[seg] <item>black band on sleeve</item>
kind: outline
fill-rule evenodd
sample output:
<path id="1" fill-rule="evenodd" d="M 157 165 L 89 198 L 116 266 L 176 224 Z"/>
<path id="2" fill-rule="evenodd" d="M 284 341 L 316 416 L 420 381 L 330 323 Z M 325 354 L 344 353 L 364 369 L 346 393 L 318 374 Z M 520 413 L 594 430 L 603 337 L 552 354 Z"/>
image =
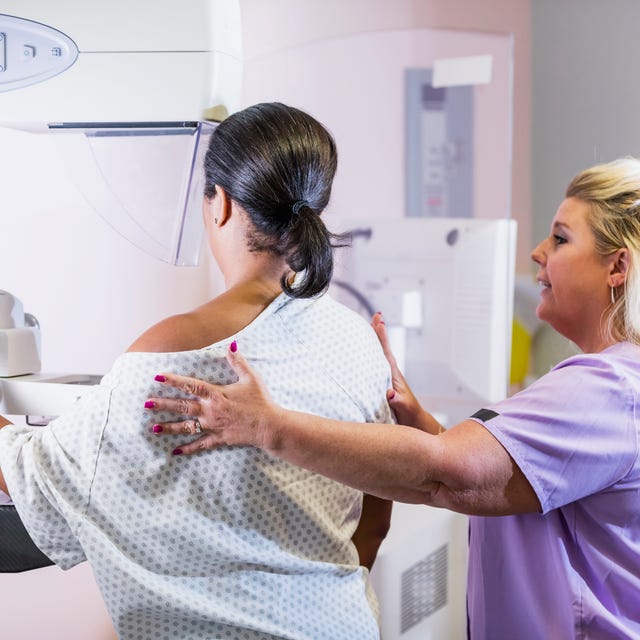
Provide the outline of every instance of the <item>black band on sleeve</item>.
<path id="1" fill-rule="evenodd" d="M 473 414 L 470 418 L 476 418 L 484 422 L 488 421 L 495 417 L 499 415 L 498 413 L 492 410 L 483 408 Z"/>

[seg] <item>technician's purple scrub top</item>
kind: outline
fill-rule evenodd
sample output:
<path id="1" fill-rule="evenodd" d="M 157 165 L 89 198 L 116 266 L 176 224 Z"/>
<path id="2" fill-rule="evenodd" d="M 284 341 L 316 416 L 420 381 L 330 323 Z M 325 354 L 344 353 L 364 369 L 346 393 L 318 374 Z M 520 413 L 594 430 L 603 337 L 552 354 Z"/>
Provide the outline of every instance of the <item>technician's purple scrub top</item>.
<path id="1" fill-rule="evenodd" d="M 491 406 L 474 418 L 486 427 L 506 449 L 528 479 L 542 505 L 542 513 L 499 517 L 471 517 L 468 607 L 472 639 L 564 640 L 570 638 L 640 638 L 640 472 L 639 447 L 640 347 L 621 342 L 597 354 L 583 354 L 567 359 L 522 392 Z"/>

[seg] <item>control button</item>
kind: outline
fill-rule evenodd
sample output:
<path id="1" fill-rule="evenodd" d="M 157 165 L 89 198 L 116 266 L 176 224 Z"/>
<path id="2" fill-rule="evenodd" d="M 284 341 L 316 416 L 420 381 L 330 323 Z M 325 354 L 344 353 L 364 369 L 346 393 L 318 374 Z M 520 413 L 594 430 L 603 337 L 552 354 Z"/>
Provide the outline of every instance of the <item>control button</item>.
<path id="1" fill-rule="evenodd" d="M 62 73 L 77 61 L 79 52 L 74 42 L 63 33 L 49 26 L 28 20 L 2 14 L 0 7 L 0 96 L 5 92 L 39 83 Z"/>

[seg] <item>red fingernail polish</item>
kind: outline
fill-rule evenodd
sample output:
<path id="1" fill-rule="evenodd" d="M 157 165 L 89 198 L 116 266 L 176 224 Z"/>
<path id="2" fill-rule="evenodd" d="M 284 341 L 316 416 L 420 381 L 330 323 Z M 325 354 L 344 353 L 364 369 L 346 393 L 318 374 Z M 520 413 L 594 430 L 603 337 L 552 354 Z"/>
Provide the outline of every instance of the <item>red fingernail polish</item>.
<path id="1" fill-rule="evenodd" d="M 392 391 L 389 396 L 389 400 L 392 400 L 395 396 L 395 391 Z"/>
<path id="2" fill-rule="evenodd" d="M 144 407 L 147 408 L 154 408 L 155 406 L 155 402 L 149 400 L 145 402 Z"/>
<path id="3" fill-rule="evenodd" d="M 176 455 L 181 455 L 183 453 L 182 449 L 178 448 L 174 449 L 176 450 L 173 450 L 172 454 L 178 456 Z"/>
<path id="4" fill-rule="evenodd" d="M 153 432 L 156 433 L 161 433 L 163 430 L 162 426 L 158 424 L 157 424 L 153 426 Z"/>
<path id="5" fill-rule="evenodd" d="M 231 352 L 235 353 L 237 350 L 237 343 L 235 339 L 230 345 L 230 348 Z"/>
<path id="6" fill-rule="evenodd" d="M 159 382 L 166 382 L 166 377 L 163 375 L 159 375 L 156 375 L 154 379 Z"/>

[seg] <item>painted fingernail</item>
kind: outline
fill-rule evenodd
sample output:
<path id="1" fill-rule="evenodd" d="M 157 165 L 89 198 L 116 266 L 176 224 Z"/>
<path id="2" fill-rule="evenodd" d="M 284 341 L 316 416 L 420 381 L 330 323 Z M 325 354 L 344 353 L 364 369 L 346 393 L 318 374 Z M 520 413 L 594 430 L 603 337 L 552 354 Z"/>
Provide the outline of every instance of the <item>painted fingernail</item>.
<path id="1" fill-rule="evenodd" d="M 155 406 L 155 402 L 150 400 L 149 400 L 145 402 L 144 407 L 147 408 L 154 408 Z"/>
<path id="2" fill-rule="evenodd" d="M 395 396 L 395 390 L 392 390 L 389 395 L 389 400 L 393 400 Z"/>
<path id="3" fill-rule="evenodd" d="M 155 425 L 154 425 L 152 430 L 153 430 L 154 433 L 160 433 L 163 431 L 163 427 L 161 425 L 157 424 Z"/>
<path id="4" fill-rule="evenodd" d="M 178 448 L 177 448 L 173 450 L 172 454 L 176 456 L 179 455 L 180 455 L 183 453 L 182 449 Z"/>
<path id="5" fill-rule="evenodd" d="M 235 339 L 230 345 L 230 348 L 231 352 L 235 353 L 237 350 L 237 343 Z"/>
<path id="6" fill-rule="evenodd" d="M 159 374 L 154 377 L 155 381 L 162 382 L 166 382 L 166 377 L 163 375 Z"/>

